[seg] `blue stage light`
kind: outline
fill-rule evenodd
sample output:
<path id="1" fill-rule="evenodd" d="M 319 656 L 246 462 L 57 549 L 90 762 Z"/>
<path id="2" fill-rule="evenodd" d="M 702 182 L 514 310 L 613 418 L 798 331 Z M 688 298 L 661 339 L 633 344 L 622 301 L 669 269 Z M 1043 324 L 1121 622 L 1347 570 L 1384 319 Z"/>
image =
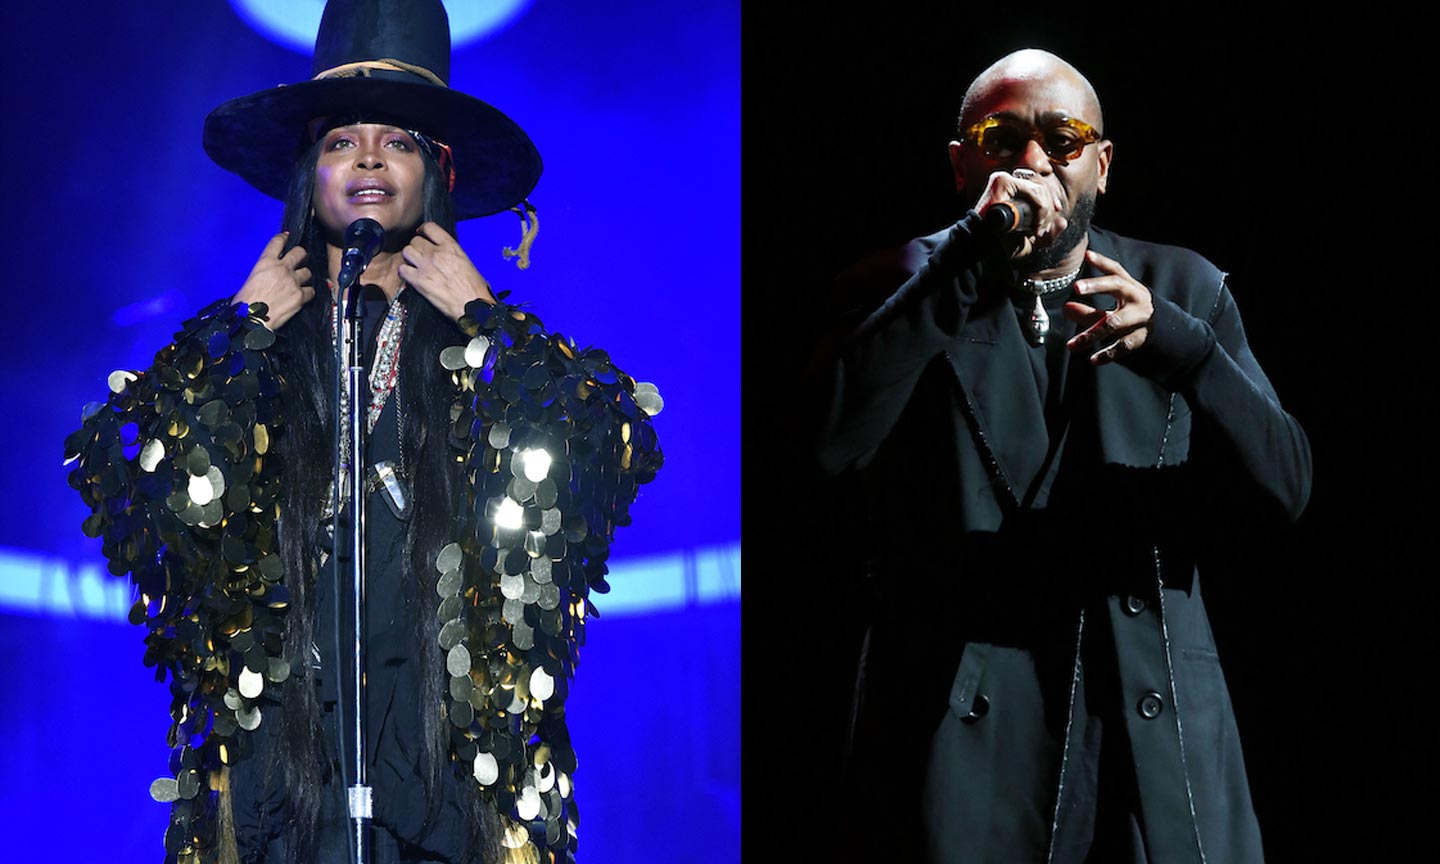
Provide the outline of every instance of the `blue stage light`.
<path id="1" fill-rule="evenodd" d="M 274 41 L 308 55 L 312 52 L 325 0 L 229 0 L 237 12 L 253 29 Z M 470 42 L 478 40 L 505 27 L 528 8 L 531 0 L 453 0 L 445 4 L 450 22 L 452 45 L 457 49 Z"/>

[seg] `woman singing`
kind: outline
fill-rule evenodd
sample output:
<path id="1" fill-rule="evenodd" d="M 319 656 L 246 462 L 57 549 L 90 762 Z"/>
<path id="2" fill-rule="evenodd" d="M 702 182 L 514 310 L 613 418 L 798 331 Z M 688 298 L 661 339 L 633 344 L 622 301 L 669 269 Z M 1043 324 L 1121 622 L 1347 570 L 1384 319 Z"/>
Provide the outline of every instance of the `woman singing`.
<path id="1" fill-rule="evenodd" d="M 385 240 L 365 271 L 366 450 L 358 467 L 366 482 L 366 764 L 374 799 L 372 861 L 572 860 L 576 846 L 575 767 L 563 711 L 593 587 L 604 591 L 609 542 L 637 493 L 663 462 L 649 419 L 659 408 L 658 394 L 614 367 L 604 351 L 579 349 L 494 293 L 455 239 L 455 220 L 517 209 L 528 229 L 516 255 L 524 266 L 535 222 L 525 198 L 538 180 L 541 162 L 526 134 L 497 109 L 447 87 L 450 32 L 439 1 L 330 0 L 317 38 L 314 79 L 227 102 L 206 119 L 205 147 L 215 161 L 285 203 L 282 225 L 237 293 L 190 320 L 145 372 L 112 374 L 111 395 L 66 442 L 72 483 L 92 509 L 84 530 L 102 538 L 114 574 L 130 574 L 141 594 L 130 619 L 147 627 L 145 662 L 171 681 L 171 761 L 151 794 L 173 806 L 165 841 L 168 862 L 343 862 L 354 856 L 345 789 L 352 784 L 350 694 L 347 539 L 333 537 L 335 492 L 337 277 L 348 226 L 365 217 L 379 223 Z"/>

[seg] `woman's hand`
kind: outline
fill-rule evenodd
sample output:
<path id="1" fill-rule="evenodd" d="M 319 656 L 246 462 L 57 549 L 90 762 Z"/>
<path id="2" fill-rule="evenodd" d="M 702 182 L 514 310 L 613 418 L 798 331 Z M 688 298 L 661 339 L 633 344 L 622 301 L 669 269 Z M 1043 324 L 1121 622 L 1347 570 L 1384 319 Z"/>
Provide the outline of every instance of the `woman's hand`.
<path id="1" fill-rule="evenodd" d="M 458 320 L 464 313 L 465 306 L 476 298 L 492 305 L 496 302 L 488 284 L 453 236 L 435 222 L 426 222 L 419 227 L 411 241 L 401 252 L 403 261 L 398 269 L 400 277 L 417 290 L 438 309 L 452 320 Z"/>
<path id="2" fill-rule="evenodd" d="M 233 298 L 234 302 L 265 303 L 268 308 L 266 324 L 272 330 L 277 330 L 314 296 L 311 271 L 306 267 L 307 253 L 303 247 L 298 246 L 281 255 L 289 232 L 282 232 L 271 238 L 239 292 Z"/>

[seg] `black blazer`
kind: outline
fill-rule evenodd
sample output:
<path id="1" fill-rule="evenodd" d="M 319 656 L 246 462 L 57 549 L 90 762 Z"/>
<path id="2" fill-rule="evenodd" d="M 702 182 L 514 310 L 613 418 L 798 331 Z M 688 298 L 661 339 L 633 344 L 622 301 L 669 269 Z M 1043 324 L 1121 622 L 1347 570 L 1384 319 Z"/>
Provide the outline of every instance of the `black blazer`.
<path id="1" fill-rule="evenodd" d="M 896 836 L 922 844 L 934 861 L 1043 860 L 1052 845 L 1059 855 L 1087 827 L 1086 797 L 1095 787 L 1076 758 L 1100 727 L 1077 702 L 1075 682 L 1080 671 L 1133 751 L 1144 835 L 1151 861 L 1258 860 L 1260 847 L 1227 691 L 1216 659 L 1194 563 L 1205 548 L 1239 529 L 1300 515 L 1310 492 L 1310 454 L 1304 432 L 1283 409 L 1250 350 L 1223 273 L 1195 253 L 1091 230 L 1090 244 L 1151 289 L 1155 311 L 1148 343 L 1126 363 L 1097 367 L 1071 357 L 1050 383 L 1063 389 L 1064 408 L 1048 427 L 1018 319 L 972 229 L 973 215 L 951 229 L 911 242 L 896 259 L 909 278 L 856 332 L 835 362 L 820 459 L 829 472 L 853 474 L 868 515 L 864 533 L 876 595 L 857 692 L 853 764 L 857 774 L 901 774 L 886 795 L 916 794 L 904 820 L 876 849 L 894 853 Z M 897 707 L 913 708 L 903 747 L 895 748 Z"/>

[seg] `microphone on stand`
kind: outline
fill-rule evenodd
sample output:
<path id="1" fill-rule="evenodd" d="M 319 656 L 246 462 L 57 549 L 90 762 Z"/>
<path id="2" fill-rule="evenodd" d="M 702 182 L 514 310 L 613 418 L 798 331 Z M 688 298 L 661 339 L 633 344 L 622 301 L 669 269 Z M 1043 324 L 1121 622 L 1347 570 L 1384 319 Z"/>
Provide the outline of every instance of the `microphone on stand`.
<path id="1" fill-rule="evenodd" d="M 364 463 L 368 391 L 365 382 L 360 330 L 364 318 L 359 278 L 383 244 L 383 227 L 371 218 L 360 218 L 346 228 L 340 271 L 337 278 L 337 297 L 342 304 L 336 342 L 335 486 L 333 492 L 332 535 L 337 548 L 332 585 L 337 601 L 337 658 L 339 654 L 339 600 L 343 583 L 349 581 L 354 642 L 352 655 L 353 682 L 349 711 L 341 710 L 339 716 L 351 723 L 352 770 L 341 774 L 346 781 L 347 809 L 350 819 L 352 860 L 365 864 L 370 862 L 374 788 L 370 785 L 364 756 L 367 752 L 365 606 L 366 551 L 365 544 L 366 481 Z M 349 563 L 342 566 L 340 554 L 342 539 L 348 536 Z M 342 567 L 349 567 L 349 580 L 341 579 Z M 348 499 L 350 506 L 342 511 L 342 504 Z"/>
<path id="2" fill-rule="evenodd" d="M 351 223 L 346 229 L 344 239 L 344 248 L 340 270 L 337 279 L 338 292 L 344 292 L 355 283 L 383 244 L 384 234 L 382 226 L 375 220 L 368 218 L 361 218 Z"/>

